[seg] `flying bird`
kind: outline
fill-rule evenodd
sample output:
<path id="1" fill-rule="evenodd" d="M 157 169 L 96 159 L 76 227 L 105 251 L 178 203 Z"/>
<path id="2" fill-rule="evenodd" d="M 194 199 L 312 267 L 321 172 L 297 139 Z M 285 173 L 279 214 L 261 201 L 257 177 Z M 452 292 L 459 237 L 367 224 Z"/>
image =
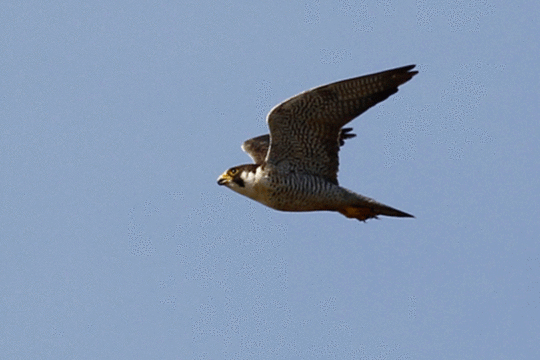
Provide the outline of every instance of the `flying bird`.
<path id="1" fill-rule="evenodd" d="M 418 71 L 411 71 L 416 65 L 410 65 L 386 71 L 345 80 L 321 86 L 301 93 L 275 106 L 266 117 L 270 133 L 245 141 L 241 148 L 253 159 L 254 163 L 232 167 L 218 177 L 217 183 L 276 210 L 297 212 L 312 211 L 336 211 L 348 217 L 363 221 L 380 215 L 398 217 L 415 217 L 409 214 L 388 206 L 339 186 L 337 176 L 339 162 L 338 153 L 345 140 L 355 136 L 345 125 L 376 104 L 383 101 L 398 91 L 398 87 L 411 79 Z"/>

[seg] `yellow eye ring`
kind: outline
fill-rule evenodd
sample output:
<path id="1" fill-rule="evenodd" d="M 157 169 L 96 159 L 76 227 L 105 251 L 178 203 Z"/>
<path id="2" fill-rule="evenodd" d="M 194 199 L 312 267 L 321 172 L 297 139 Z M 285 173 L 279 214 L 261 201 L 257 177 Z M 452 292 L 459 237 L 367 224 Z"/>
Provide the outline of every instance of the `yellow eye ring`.
<path id="1" fill-rule="evenodd" d="M 237 169 L 231 169 L 230 172 L 231 175 L 235 175 L 237 173 Z"/>

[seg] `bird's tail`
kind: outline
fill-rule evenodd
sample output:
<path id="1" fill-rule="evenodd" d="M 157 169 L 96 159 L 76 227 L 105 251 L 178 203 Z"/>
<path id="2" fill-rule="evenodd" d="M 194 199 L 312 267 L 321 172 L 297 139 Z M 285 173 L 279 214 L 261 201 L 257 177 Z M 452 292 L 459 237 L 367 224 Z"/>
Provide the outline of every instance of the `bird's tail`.
<path id="1" fill-rule="evenodd" d="M 371 218 L 376 218 L 380 215 L 396 217 L 409 217 L 414 218 L 414 216 L 409 214 L 377 202 L 374 200 L 367 198 L 363 198 L 362 201 L 356 204 L 347 206 L 340 209 L 338 211 L 345 216 L 349 218 L 353 218 L 357 219 L 361 221 L 365 221 Z"/>

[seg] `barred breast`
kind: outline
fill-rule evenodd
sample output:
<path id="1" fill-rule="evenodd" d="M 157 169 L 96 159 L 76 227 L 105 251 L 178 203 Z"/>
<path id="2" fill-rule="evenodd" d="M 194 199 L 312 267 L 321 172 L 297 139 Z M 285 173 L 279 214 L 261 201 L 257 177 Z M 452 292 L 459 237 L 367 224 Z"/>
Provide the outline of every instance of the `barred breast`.
<path id="1" fill-rule="evenodd" d="M 286 175 L 276 176 L 270 175 L 267 179 L 270 185 L 268 189 L 267 205 L 277 210 L 286 211 L 306 211 L 329 210 L 337 210 L 353 200 L 355 194 L 320 177 L 307 174 L 302 174 L 290 173 Z"/>

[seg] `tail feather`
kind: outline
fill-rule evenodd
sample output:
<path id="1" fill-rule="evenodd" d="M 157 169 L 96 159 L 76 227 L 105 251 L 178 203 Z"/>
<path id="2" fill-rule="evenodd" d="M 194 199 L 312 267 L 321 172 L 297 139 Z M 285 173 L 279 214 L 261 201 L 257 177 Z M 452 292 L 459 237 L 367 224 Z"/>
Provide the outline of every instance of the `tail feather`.
<path id="1" fill-rule="evenodd" d="M 390 216 L 395 217 L 407 217 L 414 218 L 414 216 L 409 214 L 385 205 L 372 200 L 361 205 L 349 206 L 343 208 L 339 210 L 340 213 L 349 218 L 353 218 L 357 219 L 361 221 L 365 221 L 371 218 L 378 218 L 378 215 Z"/>

